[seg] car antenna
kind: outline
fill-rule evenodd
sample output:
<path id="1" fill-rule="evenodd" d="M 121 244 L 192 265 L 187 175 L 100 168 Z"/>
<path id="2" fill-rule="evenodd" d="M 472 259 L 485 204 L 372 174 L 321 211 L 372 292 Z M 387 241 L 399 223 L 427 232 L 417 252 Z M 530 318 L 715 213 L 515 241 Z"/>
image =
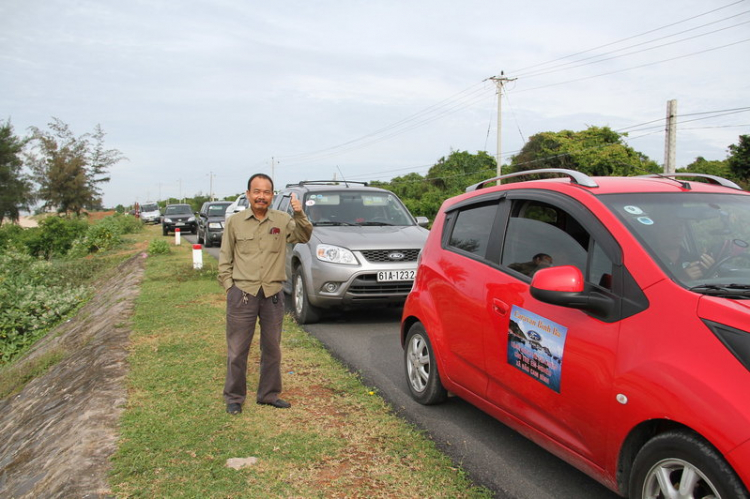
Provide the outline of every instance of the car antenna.
<path id="1" fill-rule="evenodd" d="M 343 173 L 338 165 L 336 167 L 340 174 L 343 181 L 347 188 L 349 187 L 348 183 L 345 178 L 343 174 Z"/>

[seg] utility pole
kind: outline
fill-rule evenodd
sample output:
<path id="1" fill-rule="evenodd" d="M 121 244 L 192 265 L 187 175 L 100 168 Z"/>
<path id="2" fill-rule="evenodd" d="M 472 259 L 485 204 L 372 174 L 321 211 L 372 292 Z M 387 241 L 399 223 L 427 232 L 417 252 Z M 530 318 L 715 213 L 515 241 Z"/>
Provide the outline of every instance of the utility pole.
<path id="1" fill-rule="evenodd" d="M 495 81 L 497 88 L 497 149 L 496 153 L 497 171 L 497 176 L 501 176 L 502 160 L 501 154 L 502 152 L 502 95 L 503 85 L 507 82 L 516 80 L 518 78 L 512 78 L 512 79 L 504 77 L 504 71 L 501 71 L 500 76 L 491 77 L 488 79 Z M 501 183 L 499 180 L 498 185 Z"/>
<path id="2" fill-rule="evenodd" d="M 664 172 L 666 174 L 675 173 L 676 139 L 677 100 L 673 99 L 667 102 L 667 115 L 666 120 L 665 143 Z"/>
<path id="3" fill-rule="evenodd" d="M 272 157 L 271 162 L 271 177 L 275 182 L 275 161 L 274 157 Z"/>
<path id="4" fill-rule="evenodd" d="M 209 176 L 210 183 L 209 194 L 209 201 L 214 201 L 213 182 L 214 175 L 212 171 L 210 171 Z"/>

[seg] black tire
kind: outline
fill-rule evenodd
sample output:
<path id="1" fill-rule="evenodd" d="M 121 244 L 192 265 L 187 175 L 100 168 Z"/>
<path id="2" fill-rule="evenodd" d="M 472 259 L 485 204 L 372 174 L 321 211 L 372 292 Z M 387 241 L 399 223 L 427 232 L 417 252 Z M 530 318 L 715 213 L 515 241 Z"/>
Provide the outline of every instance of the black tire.
<path id="1" fill-rule="evenodd" d="M 300 324 L 308 324 L 317 322 L 320 317 L 320 312 L 318 308 L 309 303 L 307 291 L 307 286 L 301 272 L 295 271 L 293 275 L 293 281 L 292 298 L 294 309 L 294 314 L 296 321 Z"/>
<path id="2" fill-rule="evenodd" d="M 739 478 L 720 453 L 708 442 L 693 432 L 675 430 L 658 435 L 645 444 L 636 457 L 630 477 L 629 494 L 630 499 L 644 499 L 668 497 L 677 497 L 680 486 L 689 485 L 680 482 L 686 475 L 692 478 L 690 482 L 691 490 L 683 490 L 679 497 L 730 499 L 746 499 L 750 496 Z M 665 486 L 671 494 L 665 493 Z"/>
<path id="3" fill-rule="evenodd" d="M 205 244 L 203 239 L 200 234 L 200 232 L 198 232 L 197 239 L 197 243 L 200 244 Z"/>
<path id="4" fill-rule="evenodd" d="M 167 228 L 165 227 L 163 227 L 163 236 L 168 236 L 169 234 L 169 232 Z"/>
<path id="5" fill-rule="evenodd" d="M 410 327 L 406 337 L 404 357 L 405 372 L 408 386 L 412 396 L 416 401 L 424 405 L 432 405 L 441 403 L 447 398 L 447 392 L 441 382 L 436 360 L 431 343 L 423 325 L 419 321 Z"/>

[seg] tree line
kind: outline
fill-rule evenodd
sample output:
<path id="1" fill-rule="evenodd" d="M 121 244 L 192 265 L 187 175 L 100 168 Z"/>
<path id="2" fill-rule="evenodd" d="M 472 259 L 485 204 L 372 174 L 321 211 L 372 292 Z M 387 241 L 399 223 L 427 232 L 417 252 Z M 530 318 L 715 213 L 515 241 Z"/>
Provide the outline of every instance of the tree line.
<path id="1" fill-rule="evenodd" d="M 607 127 L 592 126 L 582 131 L 543 132 L 530 137 L 519 153 L 513 156 L 508 164 L 502 167 L 502 174 L 549 168 L 561 168 L 579 171 L 592 176 L 630 176 L 664 172 L 663 168 L 645 155 L 628 146 L 624 140 L 628 135 L 616 132 Z M 446 157 L 440 158 L 424 176 L 417 173 L 409 173 L 386 182 L 372 181 L 371 185 L 385 188 L 397 194 L 415 216 L 426 216 L 432 221 L 444 199 L 463 193 L 468 186 L 497 176 L 497 163 L 494 157 L 483 151 L 472 154 L 466 151 L 453 151 Z M 750 185 L 750 135 L 740 135 L 737 144 L 728 145 L 728 156 L 723 160 L 709 160 L 699 157 L 678 172 L 706 173 L 719 176 L 732 180 L 747 190 Z M 509 178 L 503 182 L 523 181 L 534 177 L 524 176 L 520 178 Z"/>
<path id="2" fill-rule="evenodd" d="M 98 125 L 92 133 L 75 136 L 64 122 L 54 117 L 47 131 L 32 127 L 30 137 L 23 138 L 16 137 L 10 122 L 0 123 L 0 223 L 5 218 L 17 221 L 21 210 L 29 210 L 33 203 L 43 200 L 45 208 L 80 214 L 83 209 L 102 209 L 100 185 L 110 180 L 107 174 L 109 168 L 125 158 L 119 150 L 104 148 L 104 133 Z M 662 172 L 661 165 L 624 143 L 626 135 L 605 127 L 591 126 L 581 131 L 541 132 L 529 138 L 522 148 L 502 169 L 502 174 L 546 168 L 562 168 L 575 170 L 594 176 L 628 176 Z M 433 219 L 445 199 L 463 192 L 467 186 L 496 176 L 497 166 L 496 159 L 483 150 L 473 154 L 466 151 L 453 151 L 446 157 L 440 158 L 425 175 L 411 173 L 386 181 L 371 181 L 371 185 L 386 188 L 399 196 L 413 214 Z M 709 160 L 699 157 L 679 172 L 707 173 L 730 179 L 747 189 L 750 184 L 750 135 L 740 135 L 737 143 L 728 146 L 726 159 Z M 158 202 L 162 207 L 172 202 L 187 202 L 197 211 L 208 196 L 200 195 L 182 200 L 172 199 Z M 511 182 L 530 178 L 526 175 L 521 179 L 507 179 Z M 118 206 L 117 211 L 124 212 L 126 207 Z M 25 173 L 24 167 L 28 167 L 31 173 Z M 224 199 L 234 200 L 236 195 Z"/>
<path id="3" fill-rule="evenodd" d="M 44 209 L 79 215 L 82 210 L 102 209 L 102 194 L 101 185 L 109 181 L 108 171 L 111 166 L 126 158 L 116 149 L 105 149 L 104 144 L 105 133 L 98 124 L 92 132 L 76 136 L 62 120 L 53 117 L 46 130 L 31 126 L 29 137 L 22 138 L 16 135 L 10 120 L 0 124 L 0 224 L 6 218 L 13 222 L 18 221 L 21 211 L 30 209 L 37 201 L 42 201 Z"/>

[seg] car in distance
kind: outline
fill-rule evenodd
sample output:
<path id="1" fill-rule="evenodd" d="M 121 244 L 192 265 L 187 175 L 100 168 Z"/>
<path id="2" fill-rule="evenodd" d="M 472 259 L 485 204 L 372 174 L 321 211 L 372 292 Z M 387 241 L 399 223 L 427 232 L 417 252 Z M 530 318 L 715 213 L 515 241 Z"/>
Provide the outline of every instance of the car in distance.
<path id="1" fill-rule="evenodd" d="M 295 184 L 289 184 L 275 196 L 272 208 L 292 213 L 290 202 L 293 193 L 301 202 L 314 227 L 311 238 L 307 243 L 294 245 L 287 250 L 285 291 L 292 294 L 295 319 L 302 324 L 316 322 L 325 309 L 342 310 L 359 307 L 369 307 L 393 304 L 402 305 L 412 285 L 416 271 L 418 256 L 429 232 L 425 227 L 429 221 L 424 217 L 414 218 L 396 195 L 386 190 L 369 186 L 363 182 L 305 181 Z"/>
<path id="2" fill-rule="evenodd" d="M 548 169 L 511 174 L 500 178 L 559 175 L 564 176 L 493 185 L 497 178 L 482 182 L 442 204 L 421 255 L 416 280 L 404 306 L 401 329 L 405 375 L 412 397 L 424 405 L 439 403 L 450 392 L 477 406 L 621 495 L 632 498 L 693 497 L 748 498 L 750 474 L 750 195 L 723 178 L 697 174 L 633 177 L 592 177 L 570 170 Z"/>
<path id="3" fill-rule="evenodd" d="M 162 230 L 164 237 L 179 228 L 181 233 L 190 232 L 195 235 L 197 231 L 197 224 L 195 215 L 192 211 L 191 205 L 186 204 L 170 204 L 166 206 L 162 220 Z"/>
<path id="4" fill-rule="evenodd" d="M 147 224 L 159 224 L 161 220 L 161 213 L 158 204 L 150 202 L 143 204 L 140 208 L 140 212 L 139 216 L 142 221 Z"/>
<path id="5" fill-rule="evenodd" d="M 199 244 L 204 244 L 206 248 L 215 245 L 220 245 L 223 233 L 226 211 L 231 202 L 227 201 L 209 201 L 204 203 L 198 213 L 197 222 L 197 239 Z"/>
<path id="6" fill-rule="evenodd" d="M 249 202 L 245 193 L 243 193 L 238 196 L 234 202 L 230 203 L 226 210 L 226 219 L 237 213 L 244 210 L 249 207 Z"/>

